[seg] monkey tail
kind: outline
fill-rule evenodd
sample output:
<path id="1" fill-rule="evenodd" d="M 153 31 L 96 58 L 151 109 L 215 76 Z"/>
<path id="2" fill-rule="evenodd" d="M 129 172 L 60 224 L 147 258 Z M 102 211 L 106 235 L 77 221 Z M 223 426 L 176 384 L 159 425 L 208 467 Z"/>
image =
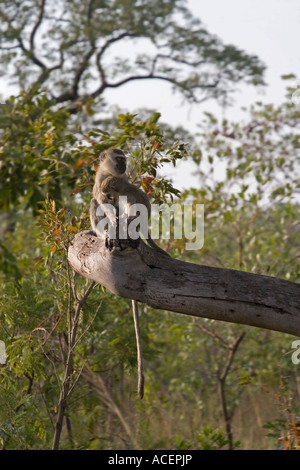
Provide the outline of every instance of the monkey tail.
<path id="1" fill-rule="evenodd" d="M 167 252 L 157 245 L 149 235 L 149 238 L 146 240 L 150 247 L 152 248 L 161 254 L 170 258 L 170 256 Z"/>
<path id="2" fill-rule="evenodd" d="M 132 300 L 133 315 L 134 321 L 135 330 L 137 346 L 137 354 L 138 376 L 138 392 L 140 399 L 142 399 L 144 395 L 144 376 L 143 361 L 142 348 L 140 331 L 139 320 L 138 305 L 136 300 Z"/>

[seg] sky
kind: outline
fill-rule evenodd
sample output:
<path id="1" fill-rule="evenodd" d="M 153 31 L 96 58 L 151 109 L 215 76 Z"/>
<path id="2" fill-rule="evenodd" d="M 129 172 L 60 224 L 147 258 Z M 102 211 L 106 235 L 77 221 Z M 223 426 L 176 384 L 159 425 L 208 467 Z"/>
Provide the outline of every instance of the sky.
<path id="1" fill-rule="evenodd" d="M 240 109 L 257 101 L 269 102 L 279 104 L 285 99 L 287 83 L 280 79 L 281 75 L 293 73 L 300 79 L 300 0 L 187 0 L 187 5 L 196 17 L 200 18 L 210 33 L 214 33 L 225 43 L 230 43 L 252 54 L 258 55 L 267 67 L 265 78 L 268 85 L 265 89 L 241 85 L 235 96 L 234 106 L 222 111 L 214 101 L 208 101 L 200 105 L 192 105 L 185 103 L 179 93 L 173 94 L 168 83 L 158 81 L 146 82 L 132 82 L 119 89 L 107 90 L 106 99 L 112 105 L 117 105 L 126 111 L 133 112 L 138 108 L 147 107 L 154 109 L 162 114 L 162 120 L 171 125 L 183 125 L 189 132 L 197 133 L 197 125 L 201 120 L 203 111 L 209 111 L 231 120 L 246 119 L 246 114 Z M 180 161 L 178 170 L 171 173 L 175 183 L 180 189 L 196 184 L 196 179 L 191 176 L 192 166 Z M 296 84 L 296 80 L 288 83 L 290 87 Z M 3 93 L 6 98 L 4 88 Z"/>

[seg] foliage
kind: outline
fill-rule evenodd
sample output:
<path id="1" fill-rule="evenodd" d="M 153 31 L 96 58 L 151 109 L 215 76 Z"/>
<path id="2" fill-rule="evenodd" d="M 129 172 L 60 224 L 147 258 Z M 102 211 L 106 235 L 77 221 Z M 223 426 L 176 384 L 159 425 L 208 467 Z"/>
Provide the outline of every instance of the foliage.
<path id="1" fill-rule="evenodd" d="M 203 261 L 213 260 L 216 264 L 258 273 L 264 273 L 299 282 L 299 251 L 297 243 L 299 236 L 299 194 L 300 182 L 299 176 L 300 166 L 299 137 L 298 129 L 300 116 L 299 112 L 290 102 L 278 107 L 258 103 L 250 112 L 250 119 L 248 123 L 230 123 L 226 120 L 219 123 L 212 115 L 207 115 L 201 135 L 202 146 L 194 150 L 193 159 L 202 184 L 200 189 L 192 189 L 183 195 L 184 200 L 191 198 L 205 204 L 206 217 L 211 221 L 206 227 L 206 237 L 210 242 L 201 253 Z"/>
<path id="2" fill-rule="evenodd" d="M 212 430 L 211 426 L 207 426 L 200 431 L 202 432 L 197 435 L 198 445 L 196 444 L 195 450 L 220 450 L 227 446 L 228 442 L 222 430 Z M 176 438 L 176 444 L 175 446 L 176 450 L 188 450 L 192 448 L 192 442 L 187 442 L 182 439 L 178 436 Z M 239 442 L 235 443 L 235 448 L 239 447 Z"/>
<path id="3" fill-rule="evenodd" d="M 47 195 L 61 207 L 65 204 L 69 204 L 70 196 L 81 193 L 82 198 L 91 189 L 93 173 L 101 151 L 113 145 L 131 151 L 132 172 L 134 179 L 138 178 L 141 184 L 142 175 L 148 173 L 151 178 L 143 177 L 143 184 L 153 196 L 164 200 L 167 194 L 178 195 L 178 191 L 167 181 L 156 177 L 157 167 L 169 162 L 175 163 L 177 159 L 186 156 L 185 144 L 175 142 L 166 148 L 157 122 L 160 116 L 158 112 L 143 122 L 133 115 L 119 115 L 119 123 L 114 133 L 108 133 L 96 128 L 86 133 L 67 134 L 65 128 L 69 113 L 61 109 L 57 110 L 53 109 L 53 102 L 47 99 L 45 92 L 39 92 L 30 98 L 23 91 L 19 97 L 11 99 L 3 108 L 5 117 L 0 128 L 1 168 L 0 183 L 1 209 L 9 210 L 21 203 L 37 211 L 37 203 L 43 201 Z"/>
<path id="4" fill-rule="evenodd" d="M 223 431 L 214 431 L 210 428 L 212 427 L 208 427 L 203 429 L 202 434 L 198 434 L 198 438 L 200 445 L 200 449 L 203 450 L 219 450 L 223 448 L 228 442 L 225 437 Z"/>
<path id="5" fill-rule="evenodd" d="M 1 106 L 2 118 L 0 123 L 1 173 L 1 208 L 7 210 L 11 209 L 21 200 L 25 199 L 27 205 L 35 208 L 38 201 L 43 200 L 47 192 L 53 198 L 60 201 L 62 197 L 61 188 L 59 184 L 58 173 L 64 171 L 61 177 L 68 177 L 71 165 L 69 155 L 63 152 L 63 147 L 73 142 L 73 136 L 66 136 L 64 132 L 68 113 L 62 110 L 55 111 L 50 107 L 54 104 L 42 93 L 29 97 L 23 91 L 18 98 L 11 97 L 9 102 Z"/>

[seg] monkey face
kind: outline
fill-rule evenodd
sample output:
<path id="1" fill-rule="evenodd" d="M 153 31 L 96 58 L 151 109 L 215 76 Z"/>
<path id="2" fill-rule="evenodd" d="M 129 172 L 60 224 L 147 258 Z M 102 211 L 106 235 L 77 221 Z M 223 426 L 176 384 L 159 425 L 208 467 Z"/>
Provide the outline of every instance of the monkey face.
<path id="1" fill-rule="evenodd" d="M 123 175 L 126 171 L 126 157 L 122 150 L 113 148 L 109 148 L 100 155 L 100 161 L 101 171 L 103 174 L 108 173 L 117 176 Z"/>
<path id="2" fill-rule="evenodd" d="M 122 150 L 118 149 L 112 149 L 113 152 L 112 157 L 113 158 L 115 162 L 115 166 L 118 173 L 121 174 L 125 173 L 126 169 L 126 158 Z"/>
<path id="3" fill-rule="evenodd" d="M 126 170 L 126 158 L 121 156 L 117 156 L 115 159 L 116 165 L 116 169 L 119 174 L 123 174 Z"/>

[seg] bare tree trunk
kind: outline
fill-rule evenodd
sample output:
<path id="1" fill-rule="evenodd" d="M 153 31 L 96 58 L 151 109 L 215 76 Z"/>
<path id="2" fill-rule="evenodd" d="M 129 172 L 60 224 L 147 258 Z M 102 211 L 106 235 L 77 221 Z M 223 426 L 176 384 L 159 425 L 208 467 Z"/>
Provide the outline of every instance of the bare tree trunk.
<path id="1" fill-rule="evenodd" d="M 105 286 L 112 292 L 127 298 L 136 300 L 158 309 L 172 311 L 195 316 L 254 326 L 300 336 L 300 284 L 272 277 L 233 270 L 193 264 L 161 256 L 141 241 L 136 249 L 128 247 L 122 251 L 116 249 L 109 251 L 105 246 L 105 242 L 90 232 L 83 232 L 76 235 L 69 248 L 68 257 L 69 263 L 76 272 Z"/>

